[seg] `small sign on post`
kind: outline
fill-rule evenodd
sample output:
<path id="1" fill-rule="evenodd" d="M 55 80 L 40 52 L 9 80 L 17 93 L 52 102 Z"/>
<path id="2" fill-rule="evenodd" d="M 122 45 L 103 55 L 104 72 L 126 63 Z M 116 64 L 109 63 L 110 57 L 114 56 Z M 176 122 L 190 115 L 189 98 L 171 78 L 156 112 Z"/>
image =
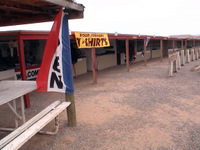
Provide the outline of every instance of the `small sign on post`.
<path id="1" fill-rule="evenodd" d="M 76 43 L 78 48 L 94 48 L 109 47 L 110 45 L 108 37 L 108 35 L 103 33 L 85 33 L 75 32 L 75 37 Z"/>
<path id="2" fill-rule="evenodd" d="M 110 41 L 109 43 L 108 35 L 103 33 L 89 33 L 75 32 L 75 37 L 76 43 L 78 48 L 90 48 L 92 52 L 93 69 L 94 83 L 97 83 L 97 77 L 96 60 L 96 55 L 95 48 L 108 47 L 110 46 Z"/>

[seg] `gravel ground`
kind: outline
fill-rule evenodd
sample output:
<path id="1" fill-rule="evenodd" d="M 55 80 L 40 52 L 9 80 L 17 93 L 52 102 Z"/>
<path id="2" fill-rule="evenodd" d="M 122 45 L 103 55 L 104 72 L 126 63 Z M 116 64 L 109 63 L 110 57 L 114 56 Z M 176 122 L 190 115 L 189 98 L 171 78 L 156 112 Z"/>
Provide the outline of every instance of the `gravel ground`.
<path id="1" fill-rule="evenodd" d="M 65 111 L 60 116 L 60 128 L 58 134 L 54 136 L 50 136 L 37 134 L 20 149 L 25 150 L 29 149 L 34 150 L 200 150 L 200 114 L 200 84 L 200 71 L 193 72 L 189 71 L 192 66 L 199 65 L 200 59 L 185 65 L 172 77 L 168 77 L 168 60 L 166 59 L 161 63 L 159 59 L 155 60 L 148 61 L 148 65 L 144 66 L 143 62 L 131 65 L 129 74 L 127 73 L 125 65 L 118 66 L 98 72 L 98 84 L 93 84 L 92 72 L 81 76 L 74 80 L 77 117 L 77 127 L 67 127 L 67 120 Z M 46 93 L 34 92 L 30 94 L 31 102 L 31 108 L 26 110 L 26 115 L 30 118 L 49 104 L 56 100 L 64 100 L 64 94 L 56 93 Z M 0 118 L 1 116 L 0 126 L 13 126 L 13 121 L 7 118 L 13 117 L 9 113 L 2 114 L 3 111 L 9 111 L 7 105 L 0 108 Z M 52 130 L 52 122 L 44 130 Z M 8 133 L 0 132 L 0 139 Z"/>

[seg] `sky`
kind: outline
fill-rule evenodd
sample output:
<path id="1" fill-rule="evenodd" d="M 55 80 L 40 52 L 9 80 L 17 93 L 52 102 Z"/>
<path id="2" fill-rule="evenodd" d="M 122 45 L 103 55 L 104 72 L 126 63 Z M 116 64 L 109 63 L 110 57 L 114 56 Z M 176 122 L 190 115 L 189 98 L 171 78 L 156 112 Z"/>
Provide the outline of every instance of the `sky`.
<path id="1" fill-rule="evenodd" d="M 164 36 L 185 34 L 200 35 L 200 10 L 199 8 L 200 4 L 200 0 L 77 0 L 75 1 L 82 4 L 85 6 L 84 17 L 83 19 L 75 19 L 69 21 L 69 28 L 71 31 L 94 32 L 113 33 L 134 34 L 147 35 Z M 42 23 L 29 25 L 6 27 L 0 27 L 0 31 L 15 30 L 50 30 L 52 25 L 52 21 L 47 23 Z"/>

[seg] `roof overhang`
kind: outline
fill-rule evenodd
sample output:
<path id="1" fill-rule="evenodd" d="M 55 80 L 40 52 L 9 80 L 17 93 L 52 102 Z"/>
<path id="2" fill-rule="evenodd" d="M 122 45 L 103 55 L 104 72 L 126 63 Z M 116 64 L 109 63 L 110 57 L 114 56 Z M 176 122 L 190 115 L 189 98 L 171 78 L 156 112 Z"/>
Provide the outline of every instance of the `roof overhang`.
<path id="1" fill-rule="evenodd" d="M 64 7 L 66 12 L 69 13 L 69 19 L 78 19 L 83 18 L 84 6 L 81 4 L 76 3 L 70 0 L 6 0 L 4 1 L 0 1 L 0 27 L 3 26 L 17 25 L 24 24 L 35 23 L 53 21 L 59 10 Z"/>

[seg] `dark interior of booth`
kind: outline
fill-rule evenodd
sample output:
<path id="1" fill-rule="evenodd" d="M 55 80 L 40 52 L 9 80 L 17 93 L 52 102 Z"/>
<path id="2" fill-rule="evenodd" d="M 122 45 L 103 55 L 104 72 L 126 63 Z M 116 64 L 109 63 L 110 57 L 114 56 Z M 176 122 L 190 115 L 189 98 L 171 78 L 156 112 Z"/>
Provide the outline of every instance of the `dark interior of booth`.
<path id="1" fill-rule="evenodd" d="M 3 40 L 5 41 L 0 41 L 0 71 L 4 71 L 6 70 L 19 68 L 20 66 L 19 58 L 17 41 L 15 40 L 9 41 L 11 40 Z M 25 63 L 26 67 L 34 66 L 42 64 L 41 63 L 45 45 L 46 44 L 46 40 L 24 40 L 24 51 Z"/>

